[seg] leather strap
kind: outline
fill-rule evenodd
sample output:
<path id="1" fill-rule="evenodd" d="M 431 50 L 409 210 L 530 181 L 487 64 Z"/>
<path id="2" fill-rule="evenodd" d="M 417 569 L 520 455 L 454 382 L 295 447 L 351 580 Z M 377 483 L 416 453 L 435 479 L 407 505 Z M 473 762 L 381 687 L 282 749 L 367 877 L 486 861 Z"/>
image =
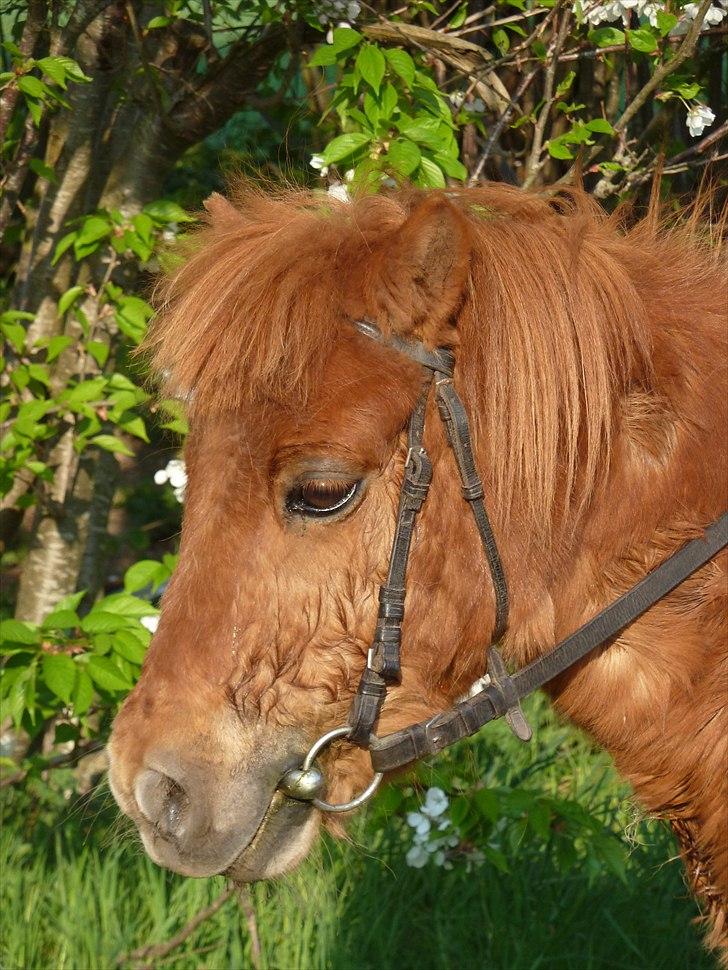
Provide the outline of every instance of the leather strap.
<path id="1" fill-rule="evenodd" d="M 445 428 L 449 444 L 455 456 L 461 480 L 463 498 L 469 503 L 476 523 L 490 571 L 495 594 L 495 622 L 491 642 L 498 643 L 505 632 L 508 616 L 508 593 L 504 571 L 491 526 L 484 504 L 484 489 L 476 467 L 472 449 L 470 430 L 467 414 L 450 378 L 437 376 L 435 384 L 438 409 Z"/>
<path id="2" fill-rule="evenodd" d="M 432 477 L 431 463 L 423 444 L 425 416 L 432 378 L 429 374 L 410 419 L 408 434 L 408 451 L 400 493 L 398 510 L 387 578 L 379 592 L 379 611 L 373 642 L 368 654 L 367 664 L 352 705 L 349 721 L 351 728 L 350 741 L 363 746 L 367 745 L 377 722 L 388 684 L 397 683 L 400 679 L 401 626 L 403 621 L 406 586 L 406 572 L 416 517 L 427 495 Z"/>
<path id="3" fill-rule="evenodd" d="M 426 755 L 433 754 L 463 738 L 475 733 L 487 723 L 506 714 L 519 701 L 570 668 L 596 648 L 606 643 L 713 558 L 728 542 L 728 512 L 707 528 L 703 537 L 690 541 L 624 594 L 545 655 L 505 680 L 497 678 L 472 698 L 457 704 L 448 711 L 389 735 L 371 740 L 371 760 L 375 771 L 385 772 L 400 768 Z"/>
<path id="4" fill-rule="evenodd" d="M 367 320 L 361 319 L 352 321 L 354 327 L 363 335 L 388 348 L 403 354 L 429 370 L 449 377 L 453 377 L 455 360 L 451 351 L 445 348 L 429 349 L 421 342 L 408 339 L 396 334 L 385 336 L 375 324 Z"/>
<path id="5" fill-rule="evenodd" d="M 425 417 L 433 376 L 436 381 L 436 399 L 448 442 L 454 453 L 461 478 L 463 495 L 471 507 L 487 559 L 495 591 L 496 615 L 493 640 L 499 640 L 507 626 L 508 596 L 504 572 L 483 500 L 483 487 L 475 466 L 466 411 L 453 385 L 454 355 L 445 348 L 430 350 L 420 342 L 393 335 L 385 337 L 376 325 L 366 320 L 357 320 L 352 323 L 361 334 L 409 357 L 424 367 L 427 377 L 409 422 L 408 448 L 387 578 L 379 593 L 379 613 L 373 642 L 352 705 L 349 718 L 350 732 L 349 741 L 366 748 L 374 739 L 374 731 L 386 696 L 387 686 L 400 681 L 401 626 L 404 616 L 407 566 L 416 517 L 427 495 L 432 475 L 431 463 L 423 444 Z M 509 721 L 523 736 L 530 731 L 516 702 L 509 706 Z"/>

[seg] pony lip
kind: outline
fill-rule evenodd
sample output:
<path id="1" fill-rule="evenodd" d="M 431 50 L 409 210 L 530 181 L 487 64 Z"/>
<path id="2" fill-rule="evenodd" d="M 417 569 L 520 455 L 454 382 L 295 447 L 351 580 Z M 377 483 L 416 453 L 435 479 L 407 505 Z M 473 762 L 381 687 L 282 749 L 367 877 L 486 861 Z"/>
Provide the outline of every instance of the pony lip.
<path id="1" fill-rule="evenodd" d="M 236 883 L 246 883 L 283 874 L 296 866 L 308 853 L 320 824 L 320 815 L 309 803 L 296 801 L 276 791 L 267 808 L 253 837 L 224 872 Z"/>

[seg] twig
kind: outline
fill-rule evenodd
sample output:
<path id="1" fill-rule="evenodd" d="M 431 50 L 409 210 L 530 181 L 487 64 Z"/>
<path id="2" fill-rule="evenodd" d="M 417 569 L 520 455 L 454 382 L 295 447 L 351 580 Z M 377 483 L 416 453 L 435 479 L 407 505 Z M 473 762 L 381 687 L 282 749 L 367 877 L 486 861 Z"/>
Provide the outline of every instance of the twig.
<path id="1" fill-rule="evenodd" d="M 681 64 L 691 56 L 700 37 L 702 25 L 712 0 L 703 0 L 692 23 L 679 48 L 671 58 L 660 66 L 637 94 L 614 125 L 615 132 L 624 137 L 627 126 L 650 96 L 668 75 L 674 72 Z M 604 144 L 593 145 L 588 157 L 581 162 L 584 168 L 588 167 L 603 150 Z M 576 165 L 572 165 L 563 177 L 558 179 L 556 185 L 568 183 L 572 180 Z"/>
<path id="2" fill-rule="evenodd" d="M 218 912 L 222 907 L 235 893 L 235 886 L 229 886 L 208 906 L 201 910 L 175 935 L 163 943 L 147 945 L 118 956 L 115 961 L 115 966 L 120 967 L 128 963 L 136 964 L 140 963 L 145 964 L 149 961 L 165 957 L 184 942 L 200 925 Z"/>
<path id="3" fill-rule="evenodd" d="M 498 139 L 518 102 L 532 82 L 539 70 L 536 66 L 529 74 L 524 77 L 507 107 L 502 113 L 490 134 L 488 140 L 475 168 L 469 179 L 468 184 L 470 188 L 477 184 L 486 163 Z"/>
<path id="4" fill-rule="evenodd" d="M 47 763 L 39 766 L 42 771 L 64 767 L 81 760 L 87 756 L 103 749 L 105 745 L 103 741 L 93 741 L 82 747 L 76 747 L 72 751 L 65 754 L 58 755 L 48 759 Z M 23 781 L 27 776 L 29 770 L 22 770 L 6 777 L 0 780 L 0 789 Z"/>
<path id="5" fill-rule="evenodd" d="M 451 35 L 461 37 L 468 33 L 472 33 L 486 29 L 490 30 L 496 27 L 508 24 L 530 19 L 541 14 L 550 12 L 548 7 L 536 7 L 521 13 L 512 15 L 488 22 L 486 25 L 470 25 L 464 26 L 456 31 L 451 32 Z"/>
<path id="6" fill-rule="evenodd" d="M 157 80 L 147 59 L 144 47 L 143 40 L 134 8 L 130 0 L 126 0 L 125 7 L 131 30 L 138 48 L 141 63 L 143 71 L 149 85 L 154 102 L 160 117 L 164 117 L 165 113 Z"/>
<path id="7" fill-rule="evenodd" d="M 532 185 L 541 167 L 540 159 L 546 125 L 554 99 L 554 88 L 559 55 L 569 29 L 571 14 L 569 10 L 564 10 L 560 24 L 557 29 L 548 54 L 549 62 L 546 69 L 543 95 L 544 103 L 535 126 L 531 150 L 526 169 L 526 176 L 523 187 L 528 188 Z"/>
<path id="8" fill-rule="evenodd" d="M 246 924 L 251 944 L 251 961 L 255 970 L 260 970 L 261 966 L 261 948 L 256 915 L 252 900 L 250 888 L 247 884 L 240 888 L 238 895 L 238 899 L 240 907 L 246 919 Z"/>
<path id="9" fill-rule="evenodd" d="M 728 121 L 726 121 L 715 130 L 700 141 L 669 159 L 665 164 L 668 165 L 673 165 L 681 162 L 693 155 L 700 154 L 727 135 L 728 135 Z"/>
<path id="10" fill-rule="evenodd" d="M 672 58 L 661 65 L 637 94 L 614 126 L 616 132 L 623 132 L 629 123 L 645 103 L 650 94 L 657 89 L 664 79 L 678 68 L 691 56 L 701 34 L 701 26 L 713 0 L 702 0 L 695 17 L 682 43 Z"/>
<path id="11" fill-rule="evenodd" d="M 22 59 L 26 60 L 32 56 L 46 18 L 46 5 L 44 0 L 29 0 L 27 15 L 19 45 Z M 5 87 L 0 95 L 0 146 L 3 144 L 8 126 L 14 110 L 19 94 L 16 77 Z"/>
<path id="12" fill-rule="evenodd" d="M 202 0 L 204 29 L 211 47 L 213 44 L 213 18 L 210 0 Z"/>

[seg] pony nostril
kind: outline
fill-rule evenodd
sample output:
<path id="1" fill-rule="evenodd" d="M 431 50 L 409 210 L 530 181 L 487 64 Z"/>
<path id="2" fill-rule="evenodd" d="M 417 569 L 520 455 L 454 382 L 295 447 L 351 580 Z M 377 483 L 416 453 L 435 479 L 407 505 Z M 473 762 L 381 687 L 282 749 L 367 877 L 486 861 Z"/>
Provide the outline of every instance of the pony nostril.
<path id="1" fill-rule="evenodd" d="M 184 788 L 170 777 L 153 769 L 146 769 L 139 777 L 135 786 L 136 799 L 142 813 L 161 835 L 166 838 L 179 837 L 184 827 L 184 823 L 189 813 L 190 800 Z"/>
<path id="2" fill-rule="evenodd" d="M 157 824 L 158 829 L 162 835 L 174 836 L 178 834 L 184 820 L 189 803 L 189 799 L 183 788 L 178 784 L 168 778 L 168 791 L 162 812 Z"/>

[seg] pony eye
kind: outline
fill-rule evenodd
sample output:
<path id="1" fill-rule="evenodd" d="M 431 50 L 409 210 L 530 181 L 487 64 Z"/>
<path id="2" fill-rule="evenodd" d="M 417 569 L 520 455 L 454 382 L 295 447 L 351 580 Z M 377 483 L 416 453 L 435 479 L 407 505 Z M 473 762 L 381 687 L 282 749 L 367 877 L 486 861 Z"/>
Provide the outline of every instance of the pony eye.
<path id="1" fill-rule="evenodd" d="M 301 515 L 316 517 L 323 517 L 332 515 L 344 509 L 359 492 L 361 482 L 357 480 L 325 479 L 313 479 L 295 486 L 288 494 L 286 500 L 286 507 L 289 512 Z"/>

